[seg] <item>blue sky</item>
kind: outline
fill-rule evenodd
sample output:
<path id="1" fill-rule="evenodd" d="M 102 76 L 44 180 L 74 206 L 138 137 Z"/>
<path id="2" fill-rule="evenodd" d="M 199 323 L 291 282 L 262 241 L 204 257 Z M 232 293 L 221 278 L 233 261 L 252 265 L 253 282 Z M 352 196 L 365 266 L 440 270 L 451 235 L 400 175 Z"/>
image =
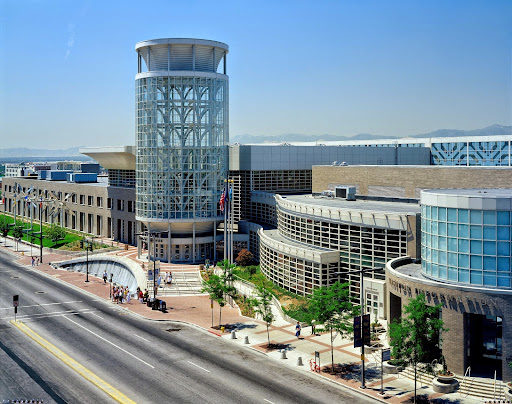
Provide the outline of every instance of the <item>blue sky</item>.
<path id="1" fill-rule="evenodd" d="M 21 147 L 61 148 L 69 147 L 134 144 L 134 79 L 137 63 L 134 45 L 140 40 L 168 37 L 190 37 L 217 40 L 229 44 L 228 71 L 230 78 L 230 135 L 277 135 L 285 133 L 326 134 L 349 136 L 361 133 L 395 136 L 423 133 L 442 128 L 475 129 L 493 124 L 512 125 L 512 0 L 350 1 L 158 1 L 50 1 L 0 0 L 0 148 Z"/>

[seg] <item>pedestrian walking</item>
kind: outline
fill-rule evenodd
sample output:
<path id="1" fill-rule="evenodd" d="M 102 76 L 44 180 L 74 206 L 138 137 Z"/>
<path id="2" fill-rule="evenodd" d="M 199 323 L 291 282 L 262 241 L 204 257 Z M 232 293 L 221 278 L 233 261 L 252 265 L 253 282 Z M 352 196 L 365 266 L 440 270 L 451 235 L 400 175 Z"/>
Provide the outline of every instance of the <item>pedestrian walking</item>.
<path id="1" fill-rule="evenodd" d="M 311 333 L 312 335 L 316 335 L 316 320 L 313 319 L 311 323 Z"/>
<path id="2" fill-rule="evenodd" d="M 173 284 L 172 283 L 172 272 L 168 272 L 166 282 L 169 285 Z"/>
<path id="3" fill-rule="evenodd" d="M 131 295 L 128 287 L 127 285 L 125 289 L 126 299 L 127 303 L 129 304 L 131 300 Z"/>
<path id="4" fill-rule="evenodd" d="M 138 296 L 139 300 L 139 301 L 142 305 L 144 301 L 143 293 L 139 288 Z"/>
<path id="5" fill-rule="evenodd" d="M 297 322 L 297 324 L 295 328 L 296 332 L 295 331 L 295 336 L 299 339 L 300 339 L 301 327 L 300 322 Z"/>
<path id="6" fill-rule="evenodd" d="M 34 266 L 35 262 L 35 260 L 33 256 L 32 255 L 31 262 L 31 266 Z"/>
<path id="7" fill-rule="evenodd" d="M 104 285 L 105 283 L 106 285 L 107 278 L 108 276 L 106 270 L 105 270 L 103 274 Z"/>

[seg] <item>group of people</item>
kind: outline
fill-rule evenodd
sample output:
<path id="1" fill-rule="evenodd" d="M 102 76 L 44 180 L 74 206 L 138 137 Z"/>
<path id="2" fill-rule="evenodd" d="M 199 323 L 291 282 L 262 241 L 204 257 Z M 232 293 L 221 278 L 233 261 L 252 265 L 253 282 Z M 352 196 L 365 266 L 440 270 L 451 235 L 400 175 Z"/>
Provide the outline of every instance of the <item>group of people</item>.
<path id="1" fill-rule="evenodd" d="M 131 297 L 131 295 L 128 286 L 125 287 L 121 286 L 114 286 L 113 290 L 112 291 L 112 301 L 117 304 L 124 303 L 130 303 Z"/>
<path id="2" fill-rule="evenodd" d="M 149 297 L 149 293 L 147 289 L 146 288 L 144 294 L 141 289 L 138 286 L 137 288 L 137 293 L 136 293 L 140 303 L 143 304 L 141 303 L 147 302 L 147 301 Z"/>
<path id="3" fill-rule="evenodd" d="M 40 263 L 40 259 L 41 258 L 37 257 L 32 256 L 31 259 L 31 265 L 34 266 L 38 266 Z"/>

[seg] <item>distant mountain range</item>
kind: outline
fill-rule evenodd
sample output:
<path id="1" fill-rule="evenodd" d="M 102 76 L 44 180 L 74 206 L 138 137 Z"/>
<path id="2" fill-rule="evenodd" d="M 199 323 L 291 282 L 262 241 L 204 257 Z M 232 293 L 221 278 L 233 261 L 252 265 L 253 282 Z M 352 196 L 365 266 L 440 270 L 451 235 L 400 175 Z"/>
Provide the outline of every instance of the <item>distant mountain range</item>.
<path id="1" fill-rule="evenodd" d="M 230 137 L 230 144 L 238 143 L 247 144 L 269 142 L 295 142 L 330 141 L 368 140 L 389 139 L 397 139 L 400 137 L 392 136 L 381 136 L 369 134 L 360 134 L 348 137 L 328 134 L 320 135 L 316 135 L 294 134 L 290 133 L 277 136 L 269 136 L 239 135 Z M 89 160 L 90 158 L 79 153 L 80 146 L 66 149 L 38 149 L 20 148 L 0 149 L 0 160 L 4 162 L 11 162 L 8 160 L 24 158 L 29 161 L 43 160 L 50 158 L 58 158 L 67 159 L 74 158 L 77 160 Z M 442 129 L 423 134 L 418 134 L 407 136 L 413 138 L 449 137 L 460 136 L 495 136 L 512 135 L 512 126 L 504 126 L 496 124 L 485 128 L 472 130 Z"/>
<path id="2" fill-rule="evenodd" d="M 79 153 L 80 147 L 72 147 L 74 148 L 62 149 L 56 149 L 52 150 L 48 149 L 38 149 L 20 148 L 0 149 L 0 158 L 11 157 L 29 157 L 33 159 L 35 157 L 62 157 L 85 156 Z"/>
<path id="3" fill-rule="evenodd" d="M 423 134 L 416 134 L 404 137 L 390 136 L 383 136 L 368 134 L 360 134 L 352 136 L 342 136 L 325 134 L 323 135 L 287 134 L 273 136 L 238 135 L 230 137 L 230 143 L 238 143 L 247 144 L 267 142 L 296 142 L 327 141 L 373 140 L 383 139 L 414 138 L 421 138 L 467 136 L 495 136 L 512 135 L 512 126 L 504 126 L 495 124 L 481 129 L 470 130 L 442 129 Z"/>

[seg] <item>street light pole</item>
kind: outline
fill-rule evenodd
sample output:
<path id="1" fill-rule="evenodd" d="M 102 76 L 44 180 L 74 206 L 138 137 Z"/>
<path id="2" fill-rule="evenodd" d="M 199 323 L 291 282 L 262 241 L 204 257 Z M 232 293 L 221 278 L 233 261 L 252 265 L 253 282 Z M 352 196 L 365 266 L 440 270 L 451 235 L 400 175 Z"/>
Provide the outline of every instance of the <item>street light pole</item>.
<path id="1" fill-rule="evenodd" d="M 85 282 L 89 282 L 89 278 L 88 263 L 88 259 L 89 245 L 87 245 L 85 246 L 86 250 L 86 278 Z"/>

